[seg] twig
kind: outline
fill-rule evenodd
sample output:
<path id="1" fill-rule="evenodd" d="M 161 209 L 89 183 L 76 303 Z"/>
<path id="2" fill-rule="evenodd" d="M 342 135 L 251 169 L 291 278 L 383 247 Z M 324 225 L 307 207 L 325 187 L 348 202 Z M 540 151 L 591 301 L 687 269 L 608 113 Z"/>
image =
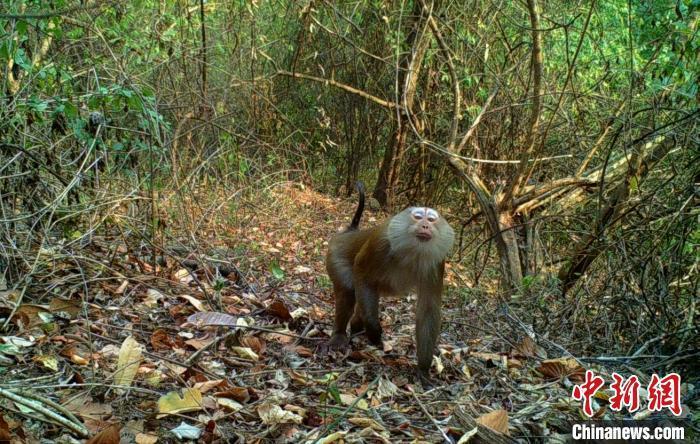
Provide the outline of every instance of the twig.
<path id="1" fill-rule="evenodd" d="M 370 382 L 363 392 L 331 423 L 326 425 L 323 430 L 319 433 L 318 437 L 314 440 L 312 444 L 315 444 L 319 442 L 327 431 L 331 430 L 334 427 L 354 408 L 359 401 L 365 397 L 368 392 L 373 386 L 377 384 L 381 376 L 382 375 L 378 375 L 372 382 Z"/>
<path id="2" fill-rule="evenodd" d="M 88 430 L 81 424 L 74 422 L 43 406 L 41 403 L 46 403 L 46 400 L 36 395 L 32 395 L 38 400 L 27 399 L 19 395 L 13 391 L 0 388 L 0 396 L 7 398 L 18 404 L 23 405 L 42 414 L 49 419 L 57 422 L 76 433 L 78 435 L 83 438 L 88 438 Z"/>
<path id="3" fill-rule="evenodd" d="M 413 390 L 411 390 L 411 393 L 421 409 L 424 413 L 430 420 L 442 436 L 445 442 L 449 444 L 453 444 L 454 442 L 444 431 L 438 423 L 428 411 Z"/>
<path id="4" fill-rule="evenodd" d="M 190 367 L 199 358 L 201 354 L 210 349 L 216 346 L 223 341 L 225 341 L 232 336 L 237 333 L 238 329 L 233 329 L 224 335 L 216 338 L 212 341 L 202 347 L 185 360 L 184 365 Z"/>

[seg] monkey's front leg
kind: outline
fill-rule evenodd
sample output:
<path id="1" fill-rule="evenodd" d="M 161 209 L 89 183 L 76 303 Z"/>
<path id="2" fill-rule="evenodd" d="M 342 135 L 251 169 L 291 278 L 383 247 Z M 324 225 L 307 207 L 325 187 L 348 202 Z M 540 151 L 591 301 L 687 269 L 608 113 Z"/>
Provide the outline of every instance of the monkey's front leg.
<path id="1" fill-rule="evenodd" d="M 379 318 L 379 294 L 373 287 L 365 283 L 356 280 L 355 287 L 356 299 L 360 316 L 364 323 L 365 332 L 370 343 L 377 347 L 382 347 L 382 330 Z"/>
<path id="2" fill-rule="evenodd" d="M 347 334 L 347 325 L 350 318 L 354 311 L 355 305 L 355 292 L 353 288 L 348 288 L 342 285 L 334 285 L 335 305 L 335 321 L 333 335 L 328 344 L 328 349 L 341 349 L 346 348 L 349 344 L 349 340 Z"/>
<path id="3" fill-rule="evenodd" d="M 439 279 L 434 280 L 432 279 L 427 282 L 422 283 L 419 287 L 416 308 L 416 344 L 418 367 L 418 375 L 420 380 L 423 385 L 431 385 L 429 372 L 438 338 L 441 328 L 441 304 L 442 282 L 442 273 L 439 273 Z"/>

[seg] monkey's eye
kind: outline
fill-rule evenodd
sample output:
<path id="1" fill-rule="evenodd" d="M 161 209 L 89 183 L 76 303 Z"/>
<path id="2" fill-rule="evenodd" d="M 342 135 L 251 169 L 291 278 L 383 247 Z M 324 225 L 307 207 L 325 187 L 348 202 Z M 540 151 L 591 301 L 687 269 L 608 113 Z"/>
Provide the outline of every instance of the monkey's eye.
<path id="1" fill-rule="evenodd" d="M 429 222 L 434 222 L 438 220 L 439 216 L 437 212 L 436 211 L 432 209 L 428 209 L 427 214 L 427 218 Z"/>
<path id="2" fill-rule="evenodd" d="M 423 209 L 419 208 L 412 210 L 411 214 L 414 219 L 420 220 L 424 218 L 425 217 L 425 213 Z"/>

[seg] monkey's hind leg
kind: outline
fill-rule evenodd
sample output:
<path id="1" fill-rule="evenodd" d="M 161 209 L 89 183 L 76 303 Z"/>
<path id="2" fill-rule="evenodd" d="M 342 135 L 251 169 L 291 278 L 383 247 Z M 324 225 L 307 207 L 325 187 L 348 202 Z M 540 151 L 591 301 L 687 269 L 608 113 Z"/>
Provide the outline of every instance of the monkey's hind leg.
<path id="1" fill-rule="evenodd" d="M 356 287 L 358 310 L 363 321 L 364 329 L 370 343 L 375 346 L 381 348 L 382 344 L 381 335 L 382 337 L 382 328 L 379 319 L 379 295 L 374 289 L 367 285 L 362 283 L 358 284 L 356 280 Z"/>

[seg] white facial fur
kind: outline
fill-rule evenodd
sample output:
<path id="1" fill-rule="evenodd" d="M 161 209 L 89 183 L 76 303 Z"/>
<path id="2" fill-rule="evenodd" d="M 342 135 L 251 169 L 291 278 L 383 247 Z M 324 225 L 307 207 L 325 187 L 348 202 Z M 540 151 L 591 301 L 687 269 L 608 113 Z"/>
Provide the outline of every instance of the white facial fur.
<path id="1" fill-rule="evenodd" d="M 424 207 L 409 207 L 391 219 L 388 228 L 388 237 L 392 252 L 399 252 L 403 251 L 410 252 L 418 256 L 412 259 L 419 259 L 432 264 L 443 260 L 449 254 L 454 242 L 454 231 L 435 209 Z M 433 235 L 429 241 L 420 241 L 415 234 L 418 228 L 418 223 L 427 222 Z"/>

